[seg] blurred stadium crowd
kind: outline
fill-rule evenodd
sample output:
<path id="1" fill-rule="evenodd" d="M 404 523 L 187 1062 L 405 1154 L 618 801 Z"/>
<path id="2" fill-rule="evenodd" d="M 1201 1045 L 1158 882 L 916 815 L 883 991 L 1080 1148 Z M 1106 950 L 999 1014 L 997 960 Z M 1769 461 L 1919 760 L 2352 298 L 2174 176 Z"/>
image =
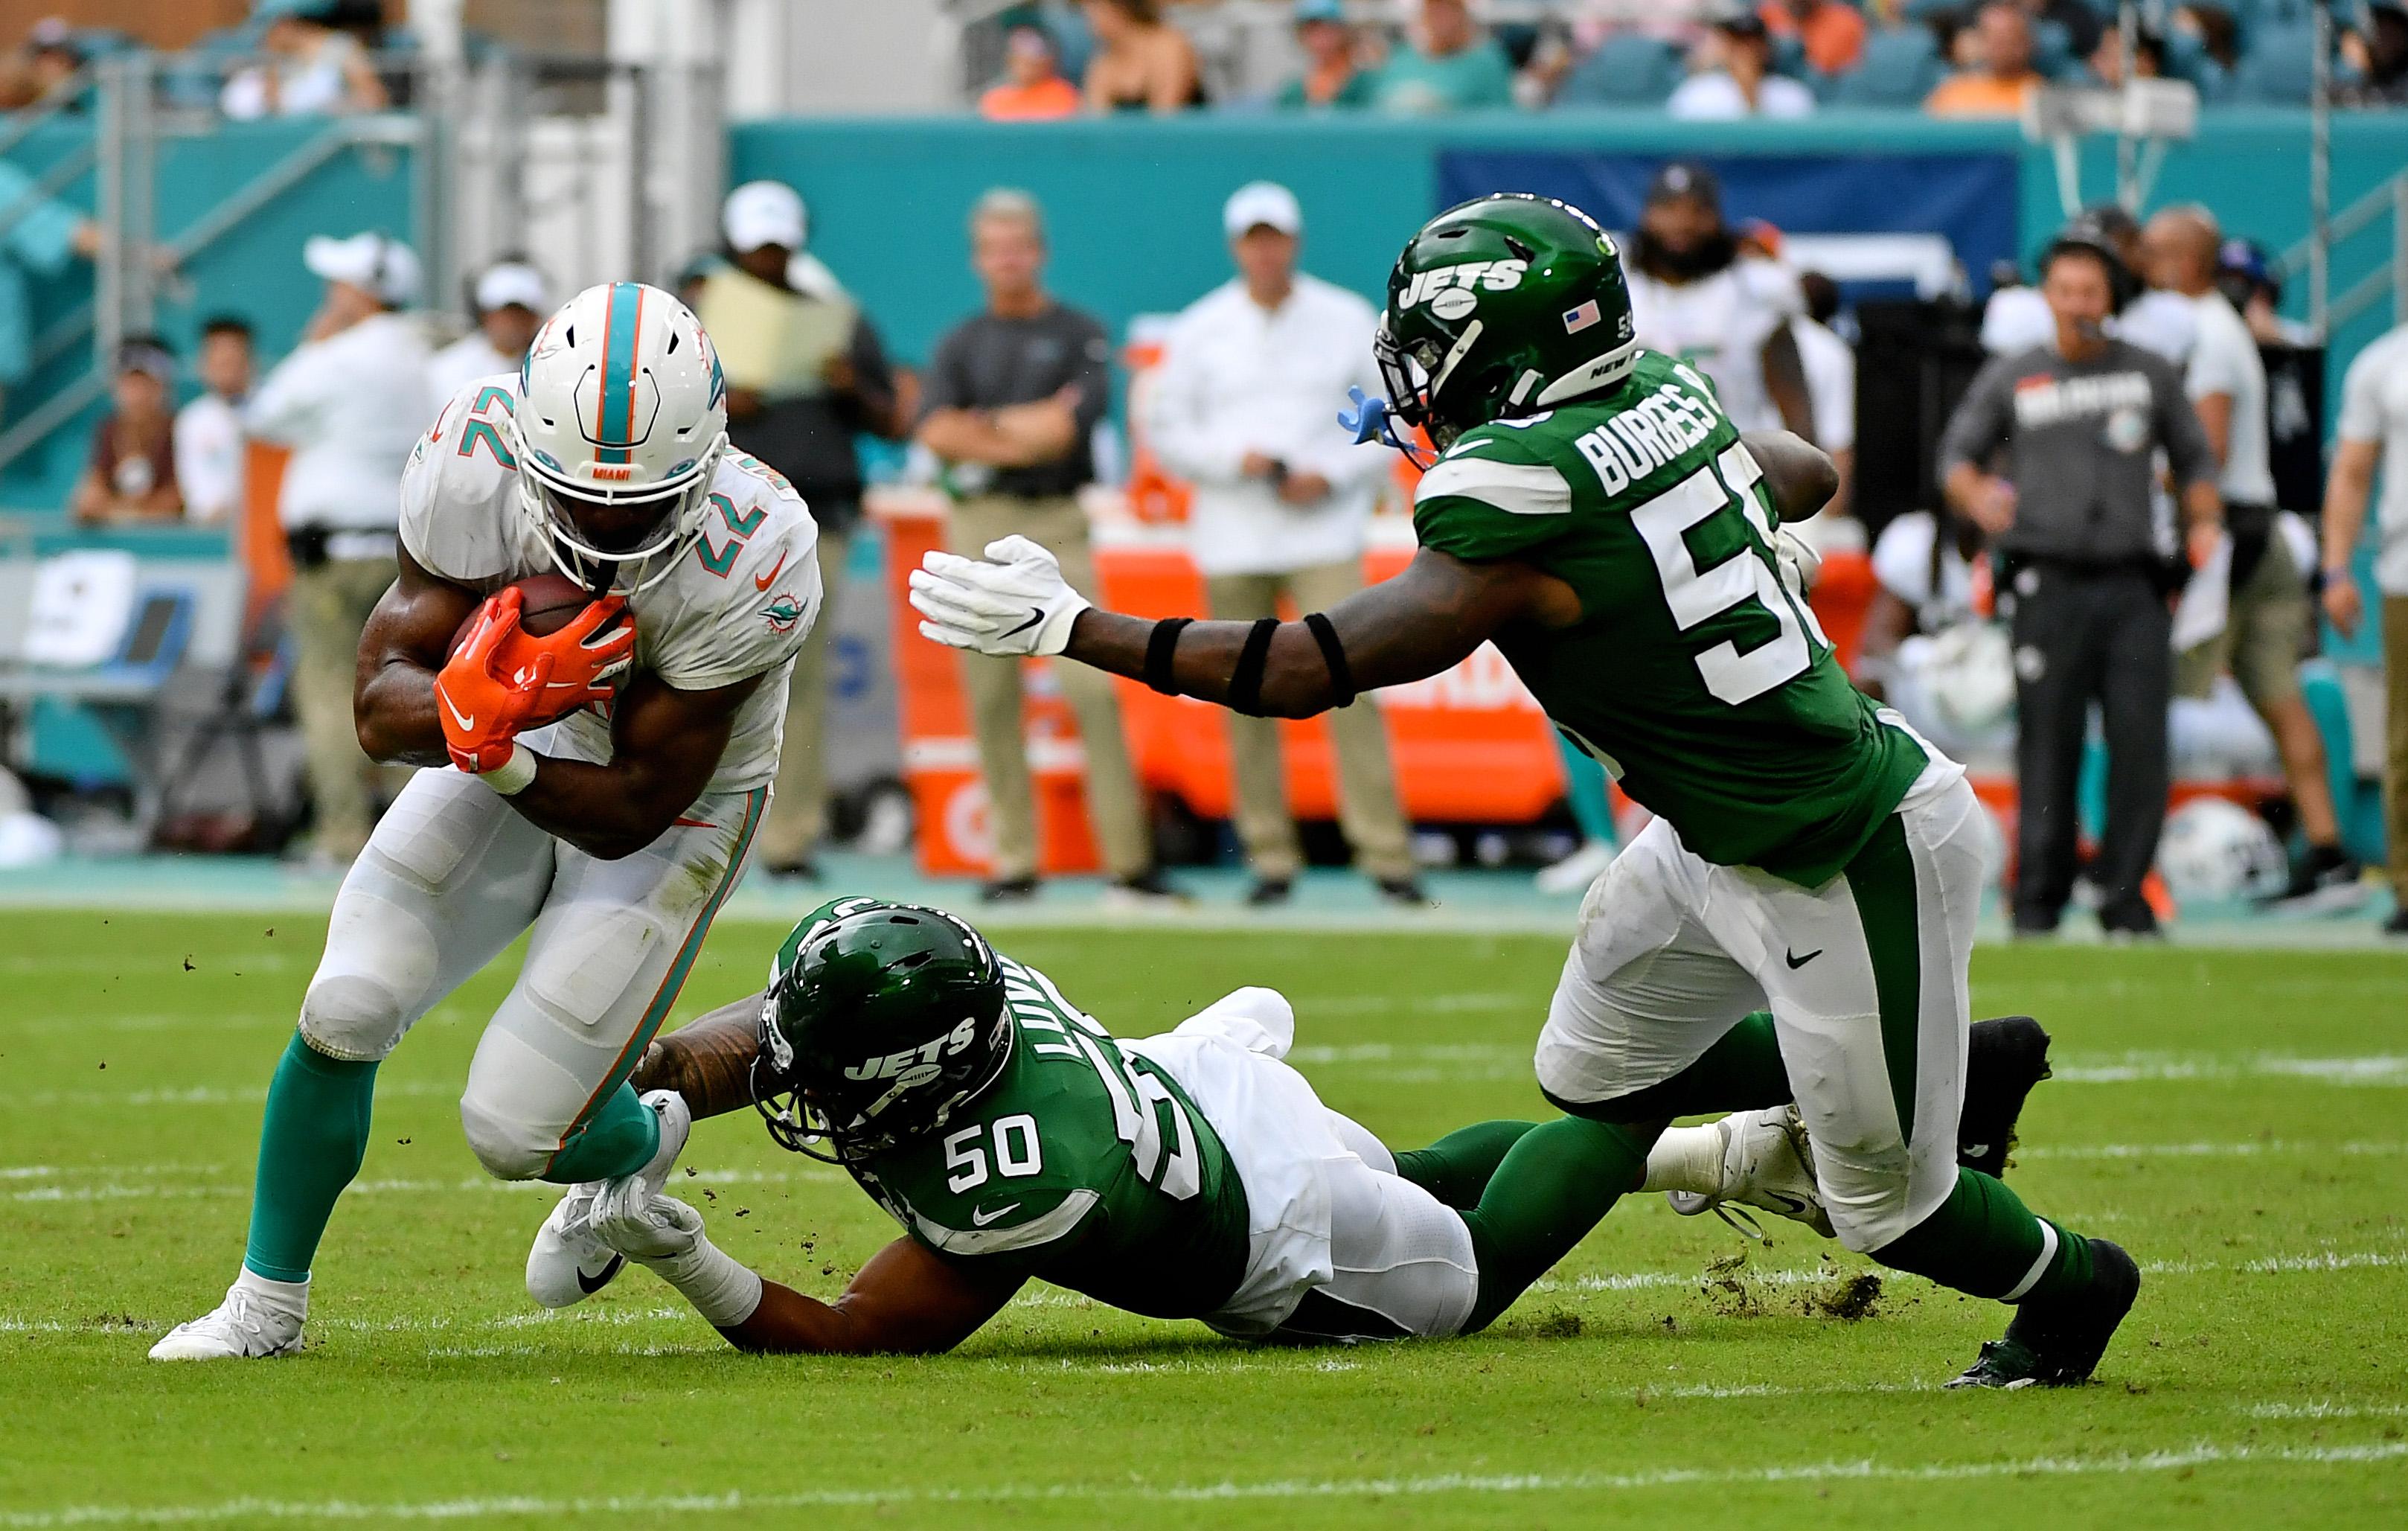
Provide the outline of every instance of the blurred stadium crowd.
<path id="1" fill-rule="evenodd" d="M 2110 202 L 2073 218 L 2035 266 L 1991 270 L 1986 304 L 1907 312 L 1954 409 L 1914 440 L 1864 412 L 1865 451 L 1926 458 L 1929 491 L 1909 509 L 1857 514 L 1858 373 L 1881 325 L 1775 226 L 1730 206 L 1708 166 L 1673 159 L 1656 170 L 1626 246 L 1641 340 L 1698 361 L 1742 429 L 1793 428 L 1840 461 L 1842 498 L 1808 529 L 1826 559 L 1825 616 L 1859 682 L 2025 803 L 2050 793 L 2100 841 L 2077 883 L 2074 836 L 2022 835 L 2013 912 L 2032 934 L 2086 896 L 2111 929 L 2146 934 L 2175 892 L 2326 910 L 2363 900 L 2349 753 L 2299 678 L 2329 620 L 2348 633 L 2378 604 L 2389 674 L 2389 776 L 2408 773 L 2408 328 L 2368 348 L 2327 405 L 2319 338 L 2282 316 L 2282 265 L 2193 206 L 2141 222 Z M 788 342 L 730 368 L 732 440 L 795 481 L 818 517 L 831 607 L 798 668 L 765 869 L 811 879 L 833 835 L 896 851 L 911 834 L 899 791 L 834 804 L 826 766 L 832 661 L 853 551 L 916 525 L 968 549 L 1016 530 L 1054 546 L 1075 582 L 1092 585 L 1112 527 L 1170 521 L 1217 616 L 1341 599 L 1400 527 L 1411 486 L 1380 454 L 1324 450 L 1350 384 L 1374 392 L 1369 303 L 1312 273 L 1312 208 L 1268 181 L 1235 189 L 1220 218 L 1231 278 L 1140 335 L 1117 336 L 1047 282 L 1047 209 L 1004 184 L 961 209 L 983 304 L 911 363 L 893 354 L 870 311 L 812 250 L 810 214 L 795 187 L 765 179 L 724 198 L 713 244 L 661 274 L 718 335 L 777 331 Z M 1807 115 L 1824 104 L 2014 116 L 2043 81 L 2114 86 L 2132 75 L 2183 79 L 2210 104 L 2304 100 L 2315 28 L 2292 0 L 2159 7 L 2137 32 L 2083 0 L 1943 7 L 1905 0 L 1770 0 L 1755 11 L 1673 0 L 1257 6 L 1053 0 L 987 11 L 996 67 L 963 101 L 992 120 L 1217 109 L 1394 111 L 1657 106 L 1683 119 Z M 413 441 L 456 388 L 517 366 L 564 285 L 538 251 L 487 258 L 440 292 L 406 239 L 354 225 L 323 228 L 294 255 L 323 291 L 296 347 L 263 366 L 251 315 L 208 316 L 189 367 L 158 334 L 123 334 L 66 514 L 99 534 L 182 522 L 234 527 L 248 579 L 273 578 L 282 597 L 244 642 L 264 662 L 215 704 L 253 723 L 294 719 L 308 812 L 182 816 L 136 805 L 143 839 L 173 846 L 276 850 L 334 868 L 356 854 L 392 788 L 361 757 L 349 717 L 359 625 L 394 575 L 397 484 Z M 1280 729 L 1229 717 L 1226 843 L 1168 821 L 1149 799 L 1114 687 L 1065 672 L 1025 696 L 1023 665 L 973 658 L 940 682 L 968 722 L 959 764 L 985 793 L 976 859 L 990 901 L 1028 899 L 1063 858 L 1036 732 L 1076 730 L 1082 851 L 1122 903 L 1178 900 L 1166 862 L 1240 860 L 1253 903 L 1283 902 L 1307 861 L 1352 856 L 1384 900 L 1426 903 L 1421 866 L 1461 859 L 1541 862 L 1541 888 L 1572 893 L 1609 861 L 1630 813 L 1585 755 L 1561 751 L 1563 814 L 1522 838 L 1428 825 L 1368 700 L 1335 727 L 1323 795 L 1338 826 L 1299 834 Z M 373 112 L 406 104 L 410 77 L 388 65 L 408 38 L 369 0 L 261 0 L 247 22 L 206 36 L 159 79 L 231 118 Z M 2075 387 L 2082 372 L 2148 380 L 2164 483 L 2052 477 L 2021 454 L 2044 386 L 2127 428 L 2113 383 Z M 0 157 L 0 399 L 25 376 L 36 324 L 18 268 L 50 272 L 94 254 L 97 225 Z M 0 68 L 0 107 L 75 111 L 93 61 L 139 39 L 36 21 Z M 2408 99 L 2408 12 L 2355 6 L 2330 59 L 2335 101 L 2371 108 Z M 2093 636 L 2038 595 L 2127 578 L 2154 637 Z M 1302 71 L 1241 90 L 1225 22 L 1240 8 L 1285 29 Z M 2206 614 L 2177 527 L 2186 485 L 2208 495 L 2233 533 Z M 0 768 L 0 865 L 56 853 L 60 834 Z M 2362 594 L 2355 556 L 2386 450 L 2377 587 Z M 2393 875 L 2408 908 L 2408 828 L 2396 792 L 2388 819 Z M 2132 527 L 2124 541 L 2051 537 L 2050 515 Z M 903 656 L 867 644 L 879 686 L 921 686 Z M 946 807 L 918 794 L 924 859 Z M 2044 742 L 2028 720 L 2042 703 L 2069 716 Z M 2094 697 L 2108 712 L 2102 739 L 2084 728 Z"/>

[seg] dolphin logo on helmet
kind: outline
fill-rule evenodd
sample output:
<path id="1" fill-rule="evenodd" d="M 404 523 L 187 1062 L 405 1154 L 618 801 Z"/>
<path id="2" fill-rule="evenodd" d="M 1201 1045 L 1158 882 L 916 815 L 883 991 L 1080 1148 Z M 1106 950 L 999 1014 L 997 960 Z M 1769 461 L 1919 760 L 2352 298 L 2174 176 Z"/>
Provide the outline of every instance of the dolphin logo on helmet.
<path id="1" fill-rule="evenodd" d="M 727 448 L 724 379 L 714 349 L 695 315 L 669 293 L 645 284 L 622 282 L 591 287 L 574 296 L 543 325 L 523 365 L 519 404 L 505 428 L 518 440 L 520 503 L 561 572 L 586 584 L 608 569 L 613 584 L 634 594 L 663 581 L 702 534 L 711 479 Z"/>

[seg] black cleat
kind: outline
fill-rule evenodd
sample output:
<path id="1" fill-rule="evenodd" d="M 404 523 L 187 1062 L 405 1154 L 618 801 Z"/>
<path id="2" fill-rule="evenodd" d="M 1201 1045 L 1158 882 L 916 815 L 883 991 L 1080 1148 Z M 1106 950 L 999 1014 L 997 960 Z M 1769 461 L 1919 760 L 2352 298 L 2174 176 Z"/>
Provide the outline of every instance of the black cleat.
<path id="1" fill-rule="evenodd" d="M 1288 902 L 1293 890 L 1292 879 L 1283 877 L 1262 877 L 1254 882 L 1243 902 L 1250 906 L 1262 907 L 1283 904 Z"/>
<path id="2" fill-rule="evenodd" d="M 980 892 L 981 901 L 990 905 L 1032 903 L 1039 897 L 1039 880 L 1031 874 L 1023 876 L 993 879 L 982 885 Z"/>
<path id="3" fill-rule="evenodd" d="M 2141 1283 L 2140 1267 L 2121 1247 L 2105 1239 L 2089 1239 L 2095 1271 L 2088 1289 L 2078 1297 L 2044 1305 L 2029 1302 L 2020 1305 L 2002 1339 L 1985 1343 L 1975 1363 L 1945 1386 L 1952 1388 L 1980 1387 L 2010 1390 L 2031 1386 L 2072 1386 L 2089 1380 L 2112 1337 L 2137 1297 Z"/>
<path id="4" fill-rule="evenodd" d="M 1977 1021 L 1971 1027 L 1964 1100 L 1959 1118 L 1957 1158 L 1959 1165 L 2001 1178 L 2015 1138 L 2016 1122 L 2031 1089 L 2051 1075 L 2047 1055 L 2051 1038 L 2034 1018 L 2025 1015 Z"/>

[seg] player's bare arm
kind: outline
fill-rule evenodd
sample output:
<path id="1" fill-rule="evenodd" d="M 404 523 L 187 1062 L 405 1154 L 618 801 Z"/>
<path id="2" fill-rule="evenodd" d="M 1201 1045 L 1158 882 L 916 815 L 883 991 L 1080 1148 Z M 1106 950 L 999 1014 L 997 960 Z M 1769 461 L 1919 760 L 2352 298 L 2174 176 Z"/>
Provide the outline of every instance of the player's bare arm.
<path id="1" fill-rule="evenodd" d="M 450 761 L 433 687 L 451 642 L 482 600 L 475 592 L 428 573 L 404 547 L 399 553 L 399 576 L 373 611 L 366 626 L 359 649 L 354 698 L 355 720 L 360 744 L 370 758 L 384 763 L 441 767 Z"/>
<path id="2" fill-rule="evenodd" d="M 1786 324 L 1776 328 L 1761 348 L 1760 358 L 1767 392 L 1788 430 L 1812 440 L 1812 404 L 1800 354 L 1794 335 Z"/>
<path id="3" fill-rule="evenodd" d="M 1528 621 L 1551 628 L 1570 627 L 1582 617 L 1578 599 L 1564 583 L 1519 562 L 1472 563 L 1425 548 L 1398 575 L 1353 595 L 1325 614 L 1343 653 L 1351 688 L 1338 676 L 1312 628 L 1304 621 L 1281 623 L 1271 633 L 1254 712 L 1283 717 L 1309 717 L 1350 700 L 1350 691 L 1401 684 L 1442 673 L 1512 622 Z M 1254 623 L 1199 620 L 1178 632 L 1169 675 L 1178 692 L 1228 706 Z M 1156 622 L 1092 609 L 1079 614 L 1065 656 L 1120 675 L 1143 679 Z"/>
<path id="4" fill-rule="evenodd" d="M 738 1349 L 763 1353 L 938 1353 L 954 1349 L 996 1315 L 1025 1282 L 1020 1276 L 997 1278 L 946 1260 L 908 1238 L 898 1238 L 870 1258 L 834 1304 L 824 1304 L 775 1282 L 764 1281 L 760 1304 L 743 1322 L 719 1331 Z"/>
<path id="5" fill-rule="evenodd" d="M 638 672 L 622 689 L 612 712 L 612 759 L 603 764 L 543 757 L 530 784 L 509 800 L 535 825 L 600 859 L 618 859 L 633 854 L 659 838 L 704 791 L 726 747 L 738 711 L 767 678 L 758 674 L 725 686 L 701 691 L 678 690 L 649 672 Z"/>
<path id="6" fill-rule="evenodd" d="M 717 1009 L 651 1044 L 629 1081 L 640 1094 L 662 1089 L 678 1091 L 696 1119 L 751 1107 L 755 1102 L 753 1065 L 759 1051 L 759 1026 L 766 992 L 756 992 Z"/>
<path id="7" fill-rule="evenodd" d="M 1744 433 L 1741 440 L 1762 471 L 1762 481 L 1770 494 L 1780 522 L 1786 523 L 1804 520 L 1819 513 L 1840 490 L 1840 473 L 1829 455 L 1791 431 Z"/>

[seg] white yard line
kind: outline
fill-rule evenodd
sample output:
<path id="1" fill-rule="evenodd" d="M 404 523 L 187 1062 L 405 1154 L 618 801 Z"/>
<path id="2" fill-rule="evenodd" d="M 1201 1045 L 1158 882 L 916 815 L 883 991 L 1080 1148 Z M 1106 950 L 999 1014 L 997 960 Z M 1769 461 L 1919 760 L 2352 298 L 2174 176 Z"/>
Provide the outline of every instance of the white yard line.
<path id="1" fill-rule="evenodd" d="M 12 1531 L 95 1524 L 182 1524 L 251 1520 L 374 1521 L 465 1520 L 509 1516 L 564 1518 L 757 1514 L 773 1510 L 913 1505 L 1240 1502 L 1569 1493 L 1611 1494 L 1672 1488 L 1821 1483 L 1836 1481 L 1929 1483 L 2032 1477 L 2128 1476 L 2243 1464 L 2326 1468 L 2363 1466 L 2408 1458 L 2408 1441 L 2292 1448 L 2243 1443 L 2200 1442 L 2185 1448 L 2136 1455 L 2050 1456 L 1968 1462 L 1819 1461 L 1750 1468 L 1674 1468 L 1626 1473 L 1449 1474 L 1421 1477 L 1230 1480 L 1154 1484 L 1141 1481 L 810 1490 L 792 1493 L 551 1497 L 524 1495 L 383 1502 L 248 1499 L 166 1506 L 75 1505 L 50 1509 L 0 1511 L 0 1525 Z"/>

